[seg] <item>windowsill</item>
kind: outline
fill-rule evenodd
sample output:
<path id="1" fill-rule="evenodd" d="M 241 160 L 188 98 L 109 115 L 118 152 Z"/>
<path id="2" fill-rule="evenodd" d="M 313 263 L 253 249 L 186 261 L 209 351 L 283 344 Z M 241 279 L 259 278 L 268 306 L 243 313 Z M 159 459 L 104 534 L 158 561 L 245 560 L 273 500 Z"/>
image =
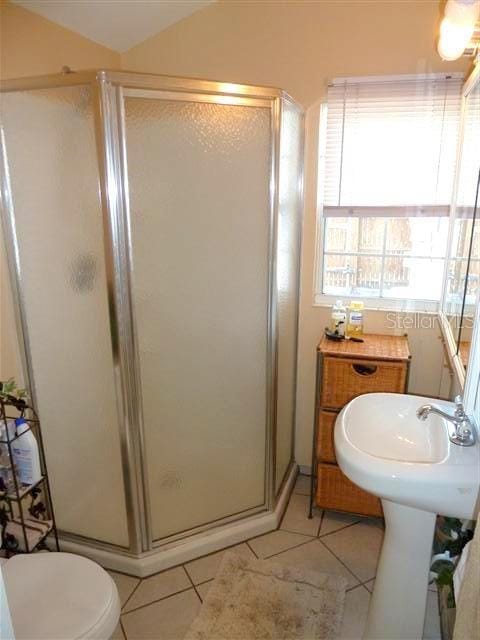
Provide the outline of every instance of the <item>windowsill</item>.
<path id="1" fill-rule="evenodd" d="M 412 314 L 439 315 L 439 302 L 422 300 L 412 301 L 397 299 L 387 299 L 377 300 L 367 299 L 360 297 L 332 296 L 324 295 L 320 296 L 316 295 L 312 303 L 312 307 L 325 308 L 331 308 L 339 298 L 348 306 L 349 300 L 360 300 L 364 302 L 364 307 L 365 311 L 373 311 L 393 313 Z"/>

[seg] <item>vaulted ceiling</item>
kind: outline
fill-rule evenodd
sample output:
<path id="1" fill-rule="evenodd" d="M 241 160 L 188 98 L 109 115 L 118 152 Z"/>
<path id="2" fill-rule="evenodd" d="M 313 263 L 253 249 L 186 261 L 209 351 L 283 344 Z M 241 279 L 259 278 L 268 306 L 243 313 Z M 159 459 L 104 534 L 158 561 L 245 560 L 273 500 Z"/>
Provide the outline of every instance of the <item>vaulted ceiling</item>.
<path id="1" fill-rule="evenodd" d="M 19 5 L 113 50 L 122 53 L 178 21 L 214 2 L 213 0 L 48 0 L 10 0 L 15 4 Z"/>

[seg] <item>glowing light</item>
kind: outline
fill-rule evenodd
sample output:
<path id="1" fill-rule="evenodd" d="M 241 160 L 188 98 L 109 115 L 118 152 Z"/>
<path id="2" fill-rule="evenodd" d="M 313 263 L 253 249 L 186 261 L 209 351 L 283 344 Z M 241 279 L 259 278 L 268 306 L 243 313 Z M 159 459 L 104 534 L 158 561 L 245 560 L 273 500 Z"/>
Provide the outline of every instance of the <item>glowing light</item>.
<path id="1" fill-rule="evenodd" d="M 448 0 L 445 10 L 445 16 L 440 27 L 440 35 L 437 48 L 439 54 L 443 60 L 450 61 L 458 59 L 463 53 L 472 38 L 476 23 L 480 15 L 480 0 Z"/>

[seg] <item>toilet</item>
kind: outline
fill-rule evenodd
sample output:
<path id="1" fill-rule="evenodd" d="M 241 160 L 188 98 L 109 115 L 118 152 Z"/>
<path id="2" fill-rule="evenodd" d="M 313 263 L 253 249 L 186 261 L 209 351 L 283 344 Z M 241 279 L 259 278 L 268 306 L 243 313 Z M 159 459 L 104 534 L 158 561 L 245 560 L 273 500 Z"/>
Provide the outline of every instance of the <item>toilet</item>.
<path id="1" fill-rule="evenodd" d="M 108 573 L 96 563 L 86 558 L 74 554 L 59 552 L 46 552 L 27 555 L 16 555 L 9 559 L 0 559 L 10 613 L 16 640 L 72 640 L 76 639 L 107 640 L 111 637 L 118 623 L 120 615 L 120 603 L 117 587 Z"/>

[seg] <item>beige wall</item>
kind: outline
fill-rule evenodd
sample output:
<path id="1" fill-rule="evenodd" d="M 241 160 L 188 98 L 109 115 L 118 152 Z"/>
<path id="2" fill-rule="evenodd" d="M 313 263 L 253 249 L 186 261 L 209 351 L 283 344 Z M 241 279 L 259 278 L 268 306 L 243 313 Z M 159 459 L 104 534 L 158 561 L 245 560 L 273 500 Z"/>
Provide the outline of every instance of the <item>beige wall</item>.
<path id="1" fill-rule="evenodd" d="M 329 311 L 312 305 L 315 244 L 316 196 L 319 103 L 325 94 L 327 81 L 334 76 L 410 73 L 437 71 L 464 70 L 469 66 L 463 61 L 447 64 L 441 61 L 435 50 L 435 36 L 440 18 L 440 5 L 436 0 L 342 1 L 300 2 L 223 2 L 210 6 L 151 38 L 122 56 L 122 66 L 127 69 L 278 86 L 286 90 L 306 107 L 306 203 L 302 260 L 302 290 L 300 318 L 296 451 L 297 462 L 306 466 L 310 464 L 313 420 L 315 363 L 315 347 L 327 322 Z M 440 394 L 444 385 L 443 353 L 438 327 L 430 329 L 411 329 L 409 335 L 413 357 L 410 391 L 432 395 Z M 366 331 L 388 332 L 385 313 L 371 311 L 366 316 Z"/>
<path id="2" fill-rule="evenodd" d="M 434 70 L 452 70 L 466 65 L 443 63 L 436 52 L 434 40 L 440 18 L 440 6 L 438 0 L 330 0 L 310 1 L 296 0 L 272 2 L 240 2 L 226 0 L 207 7 L 133 48 L 122 56 L 122 66 L 127 69 L 158 73 L 177 74 L 222 80 L 273 85 L 285 89 L 306 107 L 324 95 L 327 79 L 339 75 L 412 73 Z"/>
<path id="3" fill-rule="evenodd" d="M 65 64 L 73 69 L 86 69 L 98 67 L 116 68 L 120 67 L 120 56 L 115 52 L 16 5 L 0 0 L 0 32 L 1 38 L 0 57 L 0 72 L 2 79 L 60 72 Z"/>

